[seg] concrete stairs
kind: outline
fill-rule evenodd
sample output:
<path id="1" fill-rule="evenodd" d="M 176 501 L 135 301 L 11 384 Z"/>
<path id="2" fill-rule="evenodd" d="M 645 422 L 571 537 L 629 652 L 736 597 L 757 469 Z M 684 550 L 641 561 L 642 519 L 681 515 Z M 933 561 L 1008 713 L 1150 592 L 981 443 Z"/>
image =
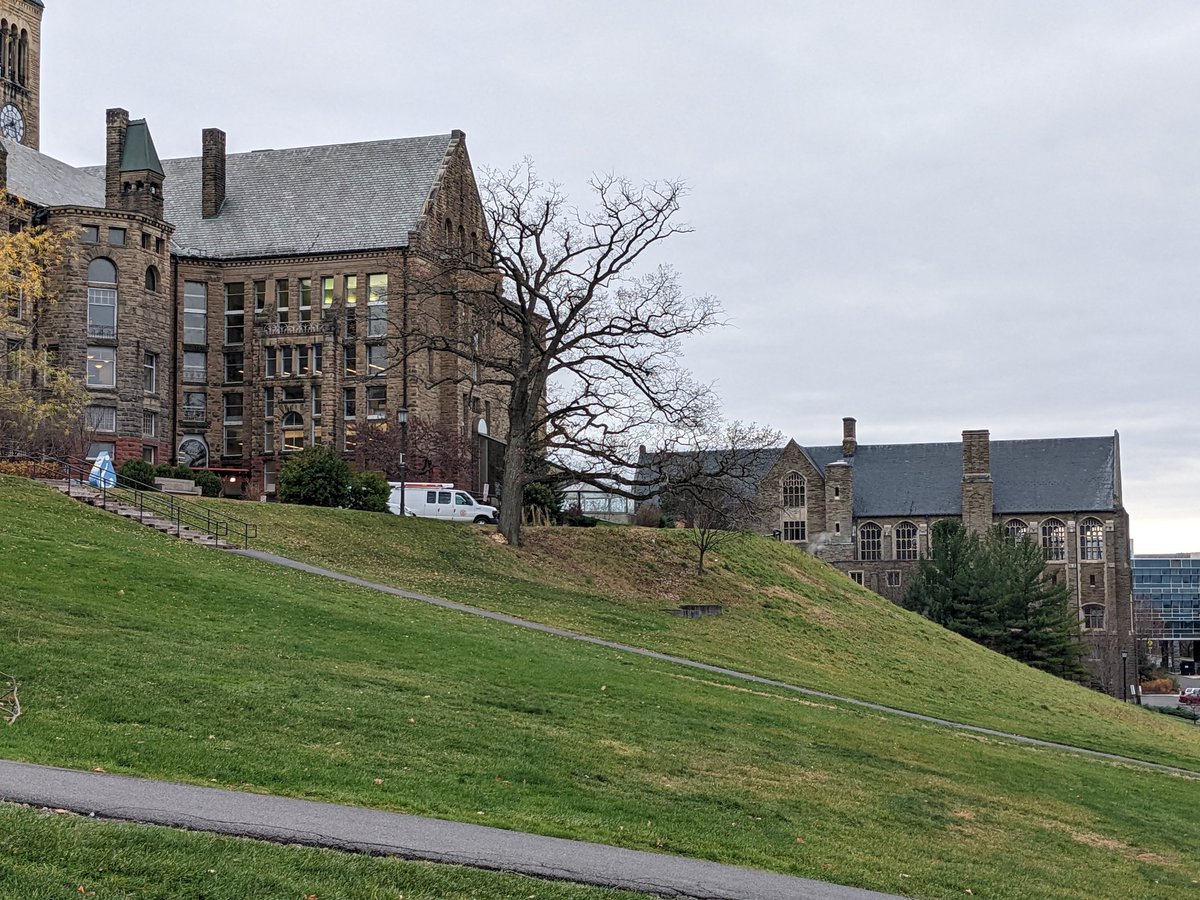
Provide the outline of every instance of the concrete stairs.
<path id="1" fill-rule="evenodd" d="M 146 526 L 196 544 L 223 549 L 235 549 L 234 545 L 214 537 L 206 532 L 175 521 L 168 517 L 165 510 L 161 512 L 147 508 L 139 508 L 130 492 L 121 490 L 106 493 L 89 485 L 73 480 L 44 480 L 47 485 L 74 499 L 92 506 L 140 523 Z"/>

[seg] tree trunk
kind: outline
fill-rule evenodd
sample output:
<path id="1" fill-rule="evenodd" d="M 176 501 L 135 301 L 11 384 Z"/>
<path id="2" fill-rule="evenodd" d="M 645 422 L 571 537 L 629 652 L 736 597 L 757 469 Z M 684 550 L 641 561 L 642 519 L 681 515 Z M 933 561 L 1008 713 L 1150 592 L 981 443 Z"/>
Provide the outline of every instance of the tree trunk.
<path id="1" fill-rule="evenodd" d="M 511 546 L 520 546 L 523 517 L 523 492 L 528 461 L 530 423 L 529 419 L 531 411 L 528 398 L 518 387 L 513 393 L 510 408 L 508 442 L 505 449 L 499 522 L 499 530 Z"/>

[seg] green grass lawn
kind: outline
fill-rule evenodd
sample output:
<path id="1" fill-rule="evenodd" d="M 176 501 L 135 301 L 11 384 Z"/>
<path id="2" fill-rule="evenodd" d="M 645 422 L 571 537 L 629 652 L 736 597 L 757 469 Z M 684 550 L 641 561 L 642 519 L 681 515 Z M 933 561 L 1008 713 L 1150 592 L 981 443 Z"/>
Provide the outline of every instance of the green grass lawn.
<path id="1" fill-rule="evenodd" d="M 0 804 L 0 897 L 24 900 L 162 900 L 166 898 L 219 900 L 465 900 L 646 900 L 644 895 L 555 883 L 512 875 L 295 847 L 170 829 L 98 822 L 92 819 L 51 814 Z"/>
<path id="2" fill-rule="evenodd" d="M 828 566 L 788 546 L 750 537 L 712 560 L 703 578 L 694 573 L 694 552 L 681 531 L 632 528 L 527 529 L 528 545 L 516 550 L 492 542 L 490 529 L 379 514 L 226 501 L 214 505 L 260 525 L 257 547 L 352 574 L 595 635 L 908 710 L 1200 770 L 1200 729 L 1067 683 L 990 652 L 859 587 Z M 681 602 L 722 603 L 727 611 L 720 618 L 693 620 L 671 617 L 664 610 Z"/>
<path id="3" fill-rule="evenodd" d="M 25 713 L 13 727 L 0 727 L 0 757 L 371 806 L 746 865 L 919 897 L 1070 898 L 1193 897 L 1200 888 L 1199 781 L 992 740 L 720 679 L 659 662 L 495 623 L 188 545 L 67 500 L 28 482 L 0 478 L 0 608 L 5 630 L 0 669 L 19 677 Z M 373 517 L 382 556 L 410 554 L 428 524 Z M 1139 738 L 1145 754 L 1168 758 L 1192 735 L 1183 724 L 1146 718 L 1171 727 Z M 828 613 L 831 620 L 887 606 L 839 586 Z M 1094 733 L 1135 737 L 1138 719 L 1113 702 Z M 817 620 L 823 599 L 790 600 L 774 597 L 801 621 Z M 486 561 L 492 550 L 467 532 L 443 532 L 469 552 Z M 1078 721 L 1084 714 L 1052 692 L 1077 690 L 1028 680 Z M 359 556 L 349 533 L 332 530 L 324 538 Z M 755 564 L 762 582 L 778 549 L 768 545 Z M 487 594 L 456 569 L 453 590 Z M 983 670 L 1002 674 L 1018 670 L 989 656 Z M 900 613 L 891 626 L 899 642 L 912 618 Z M 944 653 L 984 653 L 947 638 Z M 548 585 L 528 604 L 555 608 Z M 612 623 L 636 603 L 610 603 Z M 790 591 L 806 570 L 777 576 Z M 505 563 L 530 576 L 532 561 Z M 315 531 L 319 517 L 292 520 Z M 772 665 L 767 642 L 758 669 Z"/>

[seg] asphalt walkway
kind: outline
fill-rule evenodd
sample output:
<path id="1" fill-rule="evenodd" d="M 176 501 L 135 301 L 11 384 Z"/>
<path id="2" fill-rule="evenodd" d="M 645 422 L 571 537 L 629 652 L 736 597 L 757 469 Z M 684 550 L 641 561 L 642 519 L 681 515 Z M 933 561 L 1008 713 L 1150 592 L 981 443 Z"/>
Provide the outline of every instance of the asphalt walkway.
<path id="1" fill-rule="evenodd" d="M 523 874 L 533 877 L 634 891 L 661 897 L 701 900 L 900 900 L 890 895 L 705 861 L 509 831 L 489 827 L 281 797 L 0 761 L 0 800 L 69 811 L 109 819 L 175 827 L 295 844 Z"/>
<path id="2" fill-rule="evenodd" d="M 1179 775 L 1200 777 L 1200 772 L 1106 752 L 1054 742 L 922 714 L 857 699 L 845 697 L 793 684 L 563 629 L 429 595 L 404 590 L 262 551 L 232 549 L 228 552 L 361 587 L 511 625 L 637 655 L 734 679 L 756 683 L 815 698 L 854 706 L 885 714 L 912 719 L 944 727 L 1003 739 L 1028 745 L 1068 752 L 1092 758 L 1127 764 Z"/>

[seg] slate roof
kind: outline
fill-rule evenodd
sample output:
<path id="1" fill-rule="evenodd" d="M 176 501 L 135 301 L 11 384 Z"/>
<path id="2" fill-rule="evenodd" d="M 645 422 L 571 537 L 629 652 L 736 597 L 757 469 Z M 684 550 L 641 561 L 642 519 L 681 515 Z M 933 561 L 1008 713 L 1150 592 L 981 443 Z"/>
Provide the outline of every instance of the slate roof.
<path id="1" fill-rule="evenodd" d="M 990 442 L 990 463 L 995 513 L 999 515 L 1034 513 L 1105 511 L 1114 509 L 1117 445 L 1115 436 L 1001 441 Z M 854 467 L 854 517 L 961 515 L 962 444 L 958 442 L 885 445 L 859 445 L 851 462 Z M 840 445 L 805 448 L 819 467 L 843 458 Z"/>
<path id="2" fill-rule="evenodd" d="M 76 168 L 12 141 L 0 139 L 8 153 L 8 189 L 11 193 L 39 206 L 69 206 L 104 207 L 105 187 L 102 169 L 98 177 L 93 171 Z"/>

